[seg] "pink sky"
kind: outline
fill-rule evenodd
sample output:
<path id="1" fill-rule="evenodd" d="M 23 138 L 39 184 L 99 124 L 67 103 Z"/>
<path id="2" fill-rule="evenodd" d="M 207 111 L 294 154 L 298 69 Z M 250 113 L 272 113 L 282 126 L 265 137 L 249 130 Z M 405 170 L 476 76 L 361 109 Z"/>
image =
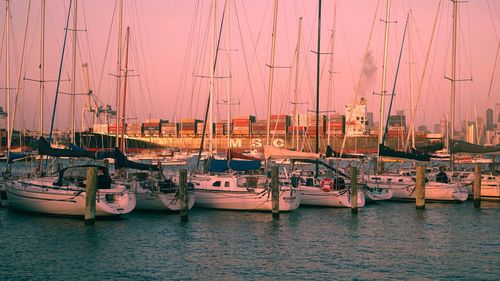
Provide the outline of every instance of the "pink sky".
<path id="1" fill-rule="evenodd" d="M 130 67 L 136 77 L 129 77 L 127 115 L 141 122 L 146 118 L 176 119 L 194 117 L 202 119 L 208 93 L 208 80 L 193 75 L 209 75 L 210 54 L 209 27 L 210 1 L 125 0 L 124 26 L 131 28 Z M 330 55 L 323 55 L 321 61 L 322 68 L 320 109 L 345 113 L 345 105 L 354 99 L 373 18 L 376 17 L 372 40 L 369 47 L 373 72 L 362 80 L 359 96 L 367 98 L 369 111 L 375 112 L 375 120 L 379 119 L 379 96 L 371 94 L 380 91 L 384 33 L 385 1 L 381 1 L 377 12 L 377 0 L 338 0 L 333 62 L 333 92 L 328 92 Z M 217 76 L 228 76 L 229 60 L 232 74 L 231 86 L 232 115 L 256 115 L 261 119 L 266 119 L 269 69 L 265 66 L 270 62 L 273 1 L 256 0 L 252 1 L 231 1 L 231 10 L 227 15 L 222 37 L 217 72 Z M 488 95 L 500 30 L 500 1 L 486 0 L 460 3 L 460 16 L 457 79 L 474 79 L 459 84 L 457 94 L 457 119 L 481 117 L 487 108 L 494 108 L 495 103 L 500 103 L 500 70 L 496 72 L 491 91 Z M 275 65 L 293 67 L 276 69 L 273 90 L 273 113 L 291 113 L 295 70 L 294 51 L 297 40 L 298 17 L 303 17 L 303 21 L 299 77 L 299 110 L 301 114 L 315 109 L 316 56 L 311 51 L 317 48 L 317 2 L 309 0 L 288 0 L 279 3 Z M 116 20 L 112 23 L 115 1 L 79 0 L 78 27 L 88 32 L 79 32 L 77 93 L 84 92 L 81 64 L 88 61 L 91 73 L 91 87 L 103 102 L 115 106 L 115 78 L 108 74 L 116 72 Z M 416 96 L 439 0 L 433 0 L 393 1 L 392 9 L 390 29 L 387 86 L 391 91 L 407 12 L 412 9 L 413 19 L 410 26 L 410 36 L 404 50 L 393 110 L 410 110 L 409 83 L 409 66 L 413 71 L 412 88 Z M 431 51 L 417 116 L 417 125 L 424 124 L 431 126 L 450 113 L 450 82 L 443 77 L 451 75 L 451 2 L 443 0 Z M 56 79 L 64 32 L 65 18 L 69 1 L 65 0 L 47 0 L 46 39 L 46 80 Z M 27 52 L 23 76 L 38 79 L 40 32 L 40 1 L 33 1 L 28 30 Z M 37 129 L 39 100 L 37 83 L 24 81 L 21 87 L 21 114 L 16 122 L 16 128 Z M 12 1 L 11 6 L 13 43 L 11 85 L 15 85 L 22 41 L 28 1 Z M 334 0 L 323 1 L 321 44 L 322 52 L 328 52 L 331 44 L 330 35 L 334 20 Z M 216 114 L 218 119 L 226 119 L 227 79 L 216 79 Z M 61 96 L 59 100 L 56 127 L 63 129 L 68 127 L 69 97 Z M 48 128 L 55 92 L 55 83 L 47 83 L 45 127 Z M 67 79 L 71 72 L 71 35 L 69 33 L 62 78 Z M 5 52 L 3 47 L 0 70 L 0 84 L 5 85 Z M 83 99 L 79 96 L 76 114 L 79 128 Z M 217 16 L 220 25 L 224 1 L 218 1 Z M 69 82 L 62 82 L 61 92 L 69 92 Z M 412 48 L 413 57 L 410 62 L 408 45 Z"/>

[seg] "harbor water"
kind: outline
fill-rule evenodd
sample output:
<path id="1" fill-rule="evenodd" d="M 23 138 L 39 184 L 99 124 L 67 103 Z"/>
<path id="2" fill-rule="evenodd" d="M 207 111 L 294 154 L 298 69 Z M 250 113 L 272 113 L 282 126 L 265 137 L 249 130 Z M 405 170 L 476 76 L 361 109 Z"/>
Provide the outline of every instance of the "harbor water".
<path id="1" fill-rule="evenodd" d="M 301 208 L 289 213 L 281 213 L 279 219 L 273 219 L 271 213 L 223 211 L 193 208 L 189 213 L 189 221 L 181 224 L 179 215 L 160 212 L 133 212 L 116 219 L 97 220 L 94 226 L 85 226 L 83 219 L 39 215 L 14 211 L 5 206 L 0 208 L 0 280 L 383 280 L 392 279 L 445 280 L 500 280 L 500 202 L 482 202 L 482 209 L 475 209 L 471 200 L 461 204 L 427 203 L 424 210 L 416 210 L 415 203 L 387 202 L 366 206 L 353 215 L 350 209 L 320 208 Z M 33 171 L 33 162 L 16 166 L 18 171 Z"/>
<path id="2" fill-rule="evenodd" d="M 7 208 L 0 208 L 0 280 L 7 280 L 363 280 L 386 279 L 453 280 L 498 280 L 500 273 L 500 204 L 483 202 L 483 208 L 474 210 L 472 202 L 461 204 L 427 204 L 425 210 L 416 210 L 414 203 L 385 202 L 360 209 L 357 215 L 351 214 L 351 209 L 302 208 L 290 213 L 282 213 L 277 221 L 268 213 L 239 212 L 191 209 L 188 223 L 181 223 L 178 214 L 134 212 L 119 219 L 97 221 L 95 226 L 85 226 L 83 220 L 74 218 L 52 217 L 16 212 Z"/>

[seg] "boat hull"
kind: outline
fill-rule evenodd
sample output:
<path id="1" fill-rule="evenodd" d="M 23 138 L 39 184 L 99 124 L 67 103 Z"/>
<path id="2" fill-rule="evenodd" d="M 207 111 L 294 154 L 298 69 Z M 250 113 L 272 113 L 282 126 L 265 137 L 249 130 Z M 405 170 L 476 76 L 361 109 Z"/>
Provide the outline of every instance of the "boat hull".
<path id="1" fill-rule="evenodd" d="M 350 191 L 346 189 L 325 191 L 319 187 L 313 186 L 300 186 L 300 191 L 302 194 L 301 205 L 317 206 L 334 207 L 344 207 L 351 208 L 352 206 L 350 195 Z M 364 207 L 365 203 L 365 197 L 363 192 L 358 192 L 358 207 Z"/>
<path id="2" fill-rule="evenodd" d="M 181 203 L 178 197 L 175 192 L 170 193 L 166 193 L 152 192 L 148 190 L 136 191 L 137 201 L 136 210 L 157 211 L 167 211 L 176 212 L 180 211 Z M 195 197 L 193 192 L 189 192 L 188 199 L 188 209 L 191 209 L 193 206 L 195 201 Z"/>
<path id="3" fill-rule="evenodd" d="M 56 215 L 79 216 L 84 216 L 85 212 L 86 192 L 80 188 L 70 186 L 64 187 L 56 187 L 52 185 L 55 178 L 41 178 L 39 179 L 17 180 L 5 182 L 5 187 L 10 207 L 16 210 Z M 136 198 L 133 192 L 129 191 L 123 186 L 115 186 L 114 188 L 106 189 L 98 189 L 96 195 L 96 216 L 116 216 L 128 213 L 134 209 L 136 204 Z"/>
<path id="4" fill-rule="evenodd" d="M 266 189 L 259 189 L 243 191 L 231 191 L 197 188 L 195 192 L 196 199 L 195 206 L 203 208 L 234 210 L 265 211 L 272 211 L 272 199 L 270 190 Z M 290 189 L 281 189 L 279 196 L 279 211 L 291 211 L 296 209 L 299 207 L 301 200 L 301 194 L 299 191 Z"/>

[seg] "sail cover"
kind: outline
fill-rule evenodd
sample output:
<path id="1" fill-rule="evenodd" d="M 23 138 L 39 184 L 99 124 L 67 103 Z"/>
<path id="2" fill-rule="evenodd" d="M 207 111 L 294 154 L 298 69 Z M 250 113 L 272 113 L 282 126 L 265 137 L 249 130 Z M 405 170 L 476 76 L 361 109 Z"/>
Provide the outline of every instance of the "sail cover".
<path id="1" fill-rule="evenodd" d="M 329 157 L 338 158 L 352 158 L 361 159 L 365 158 L 365 156 L 360 154 L 350 154 L 344 153 L 340 154 L 339 152 L 333 150 L 330 145 L 327 145 L 326 150 L 326 158 L 331 158 Z"/>
<path id="2" fill-rule="evenodd" d="M 38 154 L 41 155 L 45 155 L 55 157 L 78 157 L 95 158 L 95 157 L 94 153 L 80 148 L 78 150 L 68 149 L 60 149 L 52 148 L 48 142 L 44 137 L 40 137 L 38 141 Z"/>
<path id="3" fill-rule="evenodd" d="M 420 152 L 417 151 L 412 149 L 410 152 L 401 151 L 397 151 L 390 148 L 382 144 L 379 144 L 379 155 L 381 156 L 400 159 L 406 159 L 420 161 L 426 161 L 426 162 L 430 161 L 430 155 L 426 153 Z"/>
<path id="4" fill-rule="evenodd" d="M 477 154 L 500 154 L 500 145 L 492 146 L 486 146 L 478 145 L 458 140 L 450 140 L 450 142 L 449 149 L 450 153 L 454 153 Z"/>
<path id="5" fill-rule="evenodd" d="M 261 160 L 228 160 L 210 159 L 209 166 L 209 172 L 224 172 L 230 169 L 234 171 L 245 171 L 256 170 L 260 169 L 261 165 Z"/>
<path id="6" fill-rule="evenodd" d="M 295 159 L 297 160 L 302 159 L 319 159 L 320 155 L 316 153 L 302 152 L 284 149 L 275 147 L 270 145 L 266 145 L 265 147 L 264 145 L 264 154 L 266 159 Z"/>
<path id="7" fill-rule="evenodd" d="M 128 160 L 127 158 L 119 149 L 115 148 L 114 152 L 115 164 L 115 169 L 126 168 L 139 170 L 148 171 L 158 171 L 160 168 L 156 165 L 141 163 Z"/>

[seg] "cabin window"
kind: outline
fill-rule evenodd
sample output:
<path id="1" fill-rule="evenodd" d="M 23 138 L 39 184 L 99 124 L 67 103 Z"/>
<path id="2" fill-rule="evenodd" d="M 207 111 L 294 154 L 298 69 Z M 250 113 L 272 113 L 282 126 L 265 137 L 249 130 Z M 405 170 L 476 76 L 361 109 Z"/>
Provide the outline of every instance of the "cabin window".
<path id="1" fill-rule="evenodd" d="M 215 181 L 213 184 L 214 187 L 220 187 L 221 185 L 221 181 Z"/>
<path id="2" fill-rule="evenodd" d="M 399 179 L 398 182 L 403 182 L 403 179 Z"/>
<path id="3" fill-rule="evenodd" d="M 388 182 L 392 182 L 392 178 L 388 178 L 387 181 Z"/>
<path id="4" fill-rule="evenodd" d="M 225 180 L 224 187 L 230 187 L 230 182 L 226 181 Z"/>

